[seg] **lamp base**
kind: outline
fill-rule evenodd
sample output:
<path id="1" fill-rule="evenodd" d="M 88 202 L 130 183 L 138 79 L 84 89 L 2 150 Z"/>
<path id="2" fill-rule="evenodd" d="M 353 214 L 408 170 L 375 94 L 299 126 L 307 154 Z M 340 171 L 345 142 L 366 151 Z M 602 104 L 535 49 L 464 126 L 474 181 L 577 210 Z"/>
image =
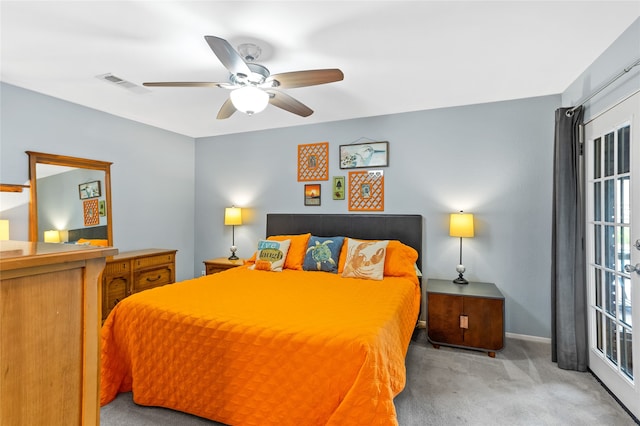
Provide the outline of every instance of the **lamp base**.
<path id="1" fill-rule="evenodd" d="M 231 252 L 231 256 L 227 259 L 230 260 L 237 260 L 240 258 L 236 256 L 237 247 L 234 245 L 232 245 L 230 249 Z"/>
<path id="2" fill-rule="evenodd" d="M 458 284 L 468 284 L 469 282 L 464 278 L 462 274 L 459 274 L 458 278 L 454 279 L 453 282 L 453 283 Z"/>

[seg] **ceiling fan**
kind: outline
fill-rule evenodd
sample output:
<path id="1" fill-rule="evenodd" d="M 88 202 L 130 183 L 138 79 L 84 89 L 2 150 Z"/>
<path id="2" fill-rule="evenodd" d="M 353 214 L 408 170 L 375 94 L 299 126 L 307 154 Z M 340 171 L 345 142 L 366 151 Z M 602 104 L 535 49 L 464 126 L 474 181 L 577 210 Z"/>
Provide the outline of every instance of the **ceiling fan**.
<path id="1" fill-rule="evenodd" d="M 303 117 L 310 116 L 314 112 L 304 104 L 278 89 L 285 89 L 303 87 L 324 84 L 343 80 L 344 76 L 340 69 L 325 69 L 288 72 L 271 75 L 267 68 L 254 62 L 260 55 L 261 49 L 254 44 L 241 44 L 236 52 L 225 39 L 213 36 L 204 36 L 205 40 L 218 58 L 231 74 L 228 82 L 144 82 L 143 86 L 154 87 L 216 87 L 231 90 L 229 98 L 225 101 L 217 115 L 217 119 L 227 119 L 236 111 L 241 111 L 249 115 L 260 112 L 269 104 Z"/>

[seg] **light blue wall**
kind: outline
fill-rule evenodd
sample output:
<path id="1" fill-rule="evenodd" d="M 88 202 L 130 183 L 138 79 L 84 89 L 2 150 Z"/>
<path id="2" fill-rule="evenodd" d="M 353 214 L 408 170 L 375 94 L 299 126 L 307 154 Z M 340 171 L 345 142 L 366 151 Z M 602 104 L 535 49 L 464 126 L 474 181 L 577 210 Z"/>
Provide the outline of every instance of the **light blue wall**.
<path id="1" fill-rule="evenodd" d="M 29 175 L 27 150 L 114 162 L 111 168 L 114 245 L 121 251 L 152 247 L 177 249 L 177 279 L 193 277 L 194 193 L 194 142 L 192 138 L 162 130 L 2 83 L 0 97 L 0 182 L 16 184 L 28 183 Z M 0 209 L 2 217 L 11 219 L 11 239 L 28 240 L 28 191 L 21 194 L 2 193 Z"/>
<path id="2" fill-rule="evenodd" d="M 337 167 L 338 145 L 369 140 L 390 141 L 390 166 L 385 169 L 385 213 L 418 213 L 425 218 L 424 274 L 431 277 L 454 278 L 458 254 L 458 241 L 447 234 L 448 213 L 461 209 L 476 214 L 476 238 L 464 240 L 464 261 L 469 279 L 495 282 L 507 297 L 507 332 L 545 337 L 550 337 L 550 306 L 549 295 L 553 130 L 553 111 L 560 105 L 572 106 L 639 56 L 640 48 L 640 21 L 636 21 L 604 54 L 561 95 L 360 119 L 195 140 L 4 84 L 0 84 L 0 183 L 27 183 L 28 177 L 27 150 L 112 161 L 113 216 L 115 245 L 121 250 L 154 247 L 178 248 L 178 280 L 199 274 L 204 259 L 227 255 L 232 231 L 222 225 L 223 208 L 234 204 L 245 208 L 245 225 L 236 228 L 236 240 L 241 256 L 249 256 L 257 239 L 265 235 L 265 213 L 276 212 L 348 213 L 347 201 L 333 201 L 329 195 L 329 181 L 323 182 L 323 198 L 321 207 L 304 207 L 301 183 L 296 181 L 297 144 L 328 141 L 330 145 L 330 176 L 349 174 Z M 11 218 L 12 239 L 28 239 L 28 191 L 22 194 L 0 194 L 0 218 Z M 640 88 L 638 68 L 588 105 L 587 117 Z"/>
<path id="3" fill-rule="evenodd" d="M 390 165 L 385 169 L 385 213 L 410 213 L 423 215 L 425 223 L 423 272 L 427 277 L 454 278 L 459 252 L 459 240 L 448 236 L 448 215 L 461 209 L 475 214 L 476 238 L 464 240 L 463 258 L 469 280 L 495 282 L 506 296 L 506 328 L 508 332 L 546 337 L 550 336 L 550 255 L 553 125 L 554 110 L 560 105 L 560 95 L 528 99 L 367 118 L 265 131 L 198 139 L 196 143 L 196 203 L 195 272 L 202 269 L 202 259 L 228 255 L 232 231 L 223 225 L 223 208 L 234 204 L 246 209 L 245 225 L 236 227 L 235 236 L 240 256 L 250 256 L 257 240 L 265 235 L 265 214 L 283 212 L 314 213 L 348 213 L 348 201 L 333 201 L 329 191 L 331 180 L 322 182 L 322 199 L 320 207 L 304 207 L 303 202 L 303 182 L 297 182 L 297 145 L 329 141 L 330 177 L 349 174 L 338 167 L 338 146 L 364 138 L 389 142 Z"/>
<path id="4" fill-rule="evenodd" d="M 640 17 L 586 70 L 562 93 L 562 106 L 574 106 L 586 98 L 612 79 L 635 61 L 640 59 Z M 596 96 L 590 101 L 585 104 L 585 121 L 589 120 L 606 109 L 624 99 L 630 95 L 640 90 L 640 65 L 633 68 Z"/>

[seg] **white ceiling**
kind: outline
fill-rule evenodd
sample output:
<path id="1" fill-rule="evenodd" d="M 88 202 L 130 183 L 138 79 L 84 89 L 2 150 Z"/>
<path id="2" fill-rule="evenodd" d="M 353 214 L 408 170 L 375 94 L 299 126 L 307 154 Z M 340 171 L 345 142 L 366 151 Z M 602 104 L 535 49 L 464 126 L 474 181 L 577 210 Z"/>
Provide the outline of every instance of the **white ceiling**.
<path id="1" fill-rule="evenodd" d="M 640 1 L 445 1 L 254 1 L 0 1 L 1 30 L 0 79 L 5 82 L 102 111 L 193 137 L 201 137 L 461 105 L 562 93 L 640 14 Z M 148 81 L 227 81 L 228 73 L 204 41 L 204 35 L 214 35 L 228 40 L 234 47 L 244 42 L 259 43 L 264 53 L 258 62 L 268 67 L 272 74 L 309 69 L 340 68 L 346 77 L 340 82 L 285 91 L 316 111 L 306 119 L 269 105 L 264 112 L 251 116 L 237 113 L 225 121 L 214 118 L 229 92 L 219 88 L 122 88 L 95 78 L 108 72 L 138 85 Z"/>

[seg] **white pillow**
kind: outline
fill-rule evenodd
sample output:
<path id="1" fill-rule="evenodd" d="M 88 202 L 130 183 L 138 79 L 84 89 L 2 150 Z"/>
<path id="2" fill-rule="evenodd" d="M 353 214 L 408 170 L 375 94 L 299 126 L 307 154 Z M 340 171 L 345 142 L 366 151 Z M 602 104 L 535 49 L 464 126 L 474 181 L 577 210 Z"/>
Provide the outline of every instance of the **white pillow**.
<path id="1" fill-rule="evenodd" d="M 256 255 L 256 260 L 254 264 L 247 269 L 281 272 L 283 268 L 288 251 L 290 246 L 291 240 L 278 241 L 272 240 L 259 240 Z"/>
<path id="2" fill-rule="evenodd" d="M 386 249 L 389 242 L 388 240 L 359 240 L 347 238 L 347 255 L 342 276 L 356 278 L 378 280 L 382 280 L 384 276 L 384 269 L 386 253 Z"/>

